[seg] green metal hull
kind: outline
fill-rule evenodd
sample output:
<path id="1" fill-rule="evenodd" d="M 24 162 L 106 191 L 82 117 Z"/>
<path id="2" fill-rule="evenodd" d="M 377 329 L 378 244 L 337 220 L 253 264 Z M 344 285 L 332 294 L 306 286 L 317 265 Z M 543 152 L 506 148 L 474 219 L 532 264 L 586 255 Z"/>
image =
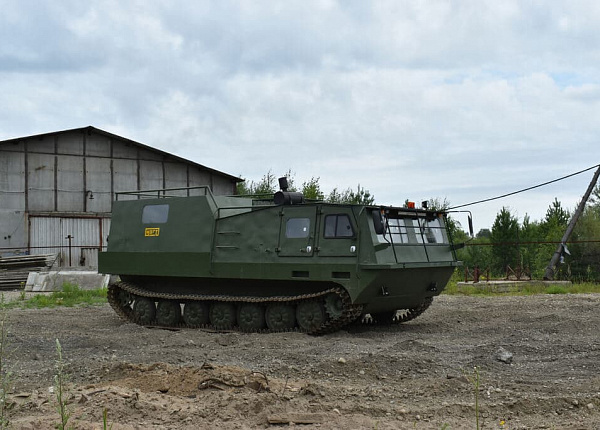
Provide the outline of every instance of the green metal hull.
<path id="1" fill-rule="evenodd" d="M 99 256 L 99 272 L 119 275 L 135 285 L 136 294 L 146 290 L 151 297 L 168 296 L 172 301 L 180 297 L 216 300 L 278 300 L 317 296 L 319 292 L 345 291 L 345 305 L 373 314 L 416 308 L 443 290 L 458 264 L 451 241 L 445 227 L 445 214 L 415 209 L 326 204 L 321 202 L 293 205 L 256 204 L 252 200 L 237 198 L 218 198 L 206 191 L 204 195 L 196 196 L 115 201 L 108 250 Z M 382 232 L 375 221 L 378 216 L 385 221 L 386 229 Z"/>

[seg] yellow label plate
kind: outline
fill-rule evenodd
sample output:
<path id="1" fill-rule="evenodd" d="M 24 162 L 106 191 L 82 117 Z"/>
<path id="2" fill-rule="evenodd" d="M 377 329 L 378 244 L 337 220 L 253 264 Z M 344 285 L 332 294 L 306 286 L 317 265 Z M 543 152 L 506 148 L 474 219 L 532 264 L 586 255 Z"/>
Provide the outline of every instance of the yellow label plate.
<path id="1" fill-rule="evenodd" d="M 160 232 L 160 228 L 145 228 L 145 237 L 158 237 Z"/>

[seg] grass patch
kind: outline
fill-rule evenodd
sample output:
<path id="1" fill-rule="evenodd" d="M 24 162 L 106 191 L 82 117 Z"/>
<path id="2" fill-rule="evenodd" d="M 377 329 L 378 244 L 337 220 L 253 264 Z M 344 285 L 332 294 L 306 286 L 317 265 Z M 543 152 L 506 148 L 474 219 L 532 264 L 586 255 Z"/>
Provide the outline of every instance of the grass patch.
<path id="1" fill-rule="evenodd" d="M 90 290 L 82 290 L 77 285 L 65 283 L 60 291 L 53 292 L 49 294 L 38 294 L 28 299 L 16 301 L 6 305 L 9 307 L 35 308 L 44 308 L 62 306 L 70 307 L 82 305 L 86 306 L 101 305 L 107 303 L 107 292 L 106 288 Z"/>
<path id="2" fill-rule="evenodd" d="M 555 285 L 551 286 L 548 286 L 545 291 L 546 294 L 567 294 L 569 291 L 564 287 L 562 286 Z"/>
<path id="3" fill-rule="evenodd" d="M 494 293 L 490 290 L 473 286 L 471 285 L 458 286 L 456 281 L 450 281 L 442 293 L 442 294 L 451 295 L 476 296 L 484 296 L 497 295 L 497 293 Z"/>
<path id="4" fill-rule="evenodd" d="M 471 285 L 464 285 L 458 286 L 458 280 L 452 279 L 448 284 L 442 294 L 452 295 L 475 296 L 492 296 L 515 295 L 559 294 L 576 294 L 591 293 L 600 294 L 600 284 L 594 283 L 579 283 L 568 285 L 548 285 L 541 283 L 526 283 L 526 282 L 501 285 L 501 290 L 494 286 L 483 283 L 477 286 Z"/>

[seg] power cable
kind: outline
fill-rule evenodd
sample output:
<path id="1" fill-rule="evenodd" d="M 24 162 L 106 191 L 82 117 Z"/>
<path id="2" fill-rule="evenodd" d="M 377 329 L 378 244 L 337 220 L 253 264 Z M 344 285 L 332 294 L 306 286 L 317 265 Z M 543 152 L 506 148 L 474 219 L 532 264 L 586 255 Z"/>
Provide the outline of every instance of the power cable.
<path id="1" fill-rule="evenodd" d="M 466 242 L 465 245 L 466 247 L 487 246 L 515 246 L 528 245 L 551 244 L 555 245 L 563 243 L 563 242 L 557 240 L 555 241 L 540 241 L 510 242 L 494 242 L 496 243 L 488 242 L 483 243 L 471 242 Z M 565 243 L 572 244 L 600 243 L 600 239 L 590 239 L 586 240 L 569 240 Z"/>
<path id="2" fill-rule="evenodd" d="M 569 178 L 596 168 L 600 167 L 600 165 L 595 165 L 585 169 L 562 177 L 549 181 L 533 186 L 516 191 L 502 195 L 473 202 L 452 207 L 448 208 L 448 210 L 451 210 L 464 207 L 482 203 L 491 201 L 503 198 L 534 189 Z"/>

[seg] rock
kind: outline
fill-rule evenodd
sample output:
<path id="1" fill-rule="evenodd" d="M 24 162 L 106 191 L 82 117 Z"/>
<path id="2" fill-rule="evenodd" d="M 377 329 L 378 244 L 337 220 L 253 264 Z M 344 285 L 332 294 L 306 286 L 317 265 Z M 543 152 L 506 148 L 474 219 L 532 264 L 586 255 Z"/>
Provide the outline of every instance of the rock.
<path id="1" fill-rule="evenodd" d="M 587 410 L 592 410 L 596 407 L 595 406 L 593 403 L 589 403 L 585 406 L 589 409 Z"/>
<path id="2" fill-rule="evenodd" d="M 341 356 L 338 360 L 338 363 L 343 364 L 347 363 L 346 362 L 346 359 L 342 357 Z"/>
<path id="3" fill-rule="evenodd" d="M 469 384 L 469 380 L 468 379 L 465 375 L 457 376 L 448 374 L 446 377 L 448 379 L 455 379 L 460 382 L 463 383 Z"/>
<path id="4" fill-rule="evenodd" d="M 495 354 L 496 361 L 497 360 L 508 364 L 512 363 L 513 358 L 513 354 L 502 347 L 499 347 Z"/>

